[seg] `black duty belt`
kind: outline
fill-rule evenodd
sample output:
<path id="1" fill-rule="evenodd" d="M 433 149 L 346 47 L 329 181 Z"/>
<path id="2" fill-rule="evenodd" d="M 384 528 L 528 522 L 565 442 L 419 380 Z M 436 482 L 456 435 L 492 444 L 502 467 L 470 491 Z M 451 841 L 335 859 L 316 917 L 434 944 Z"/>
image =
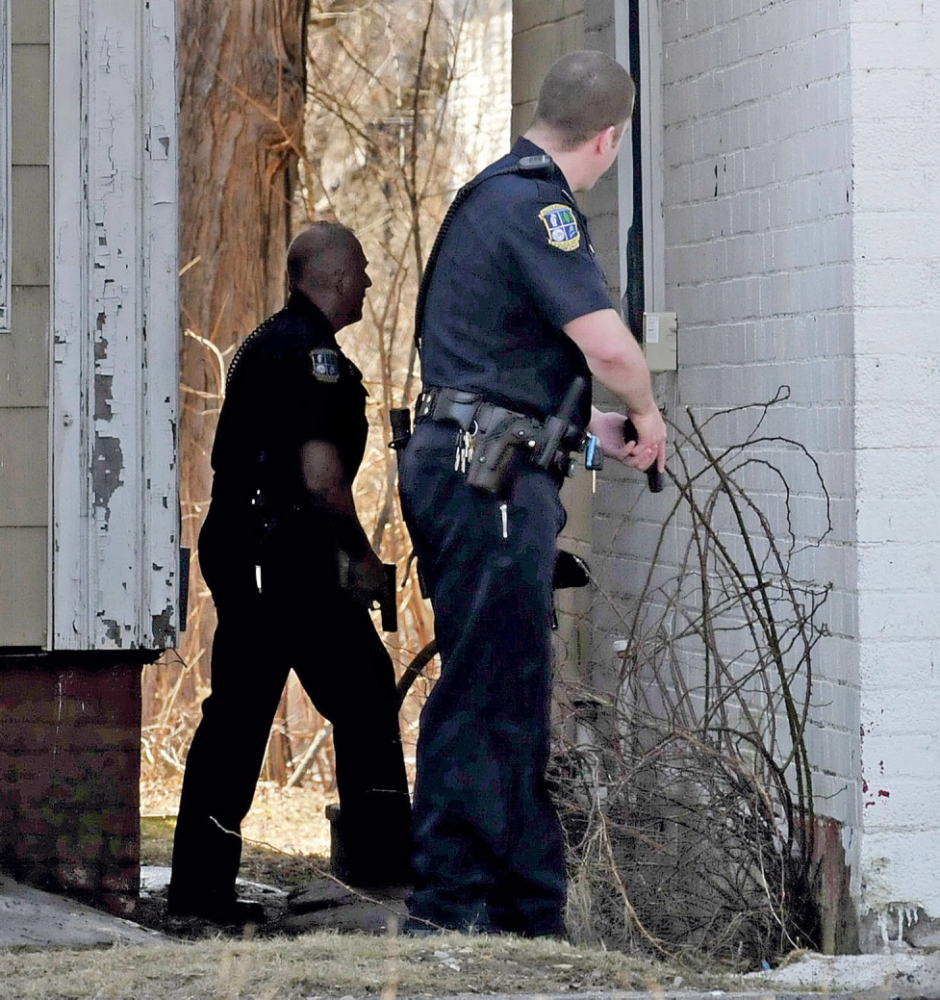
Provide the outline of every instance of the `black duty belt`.
<path id="1" fill-rule="evenodd" d="M 457 424 L 464 432 L 470 432 L 478 413 L 485 401 L 483 395 L 469 391 L 448 388 L 428 387 L 421 392 L 417 398 L 415 421 L 419 423 L 425 420 Z"/>
<path id="2" fill-rule="evenodd" d="M 417 400 L 416 423 L 429 421 L 453 424 L 462 431 L 455 458 L 455 468 L 467 473 L 467 482 L 491 493 L 504 494 L 510 482 L 514 455 L 525 454 L 539 467 L 564 474 L 571 470 L 569 453 L 580 448 L 586 439 L 584 432 L 571 421 L 584 385 L 584 379 L 578 375 L 570 388 L 560 413 L 543 420 L 497 405 L 476 392 L 443 387 L 427 387 Z"/>
<path id="3" fill-rule="evenodd" d="M 530 422 L 534 434 L 538 436 L 546 423 L 532 416 L 503 407 L 489 401 L 482 395 L 472 391 L 441 387 L 428 387 L 419 394 L 416 404 L 416 423 L 428 420 L 455 424 L 466 433 L 485 433 L 497 424 L 510 420 Z M 572 424 L 560 441 L 560 446 L 569 451 L 576 450 L 583 444 L 584 433 Z"/>

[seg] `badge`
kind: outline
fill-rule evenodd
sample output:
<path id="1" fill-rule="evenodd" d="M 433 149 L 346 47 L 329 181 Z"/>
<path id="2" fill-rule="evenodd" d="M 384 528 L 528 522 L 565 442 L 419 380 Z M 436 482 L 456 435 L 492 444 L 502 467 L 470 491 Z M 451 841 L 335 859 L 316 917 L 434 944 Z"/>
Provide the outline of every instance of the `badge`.
<path id="1" fill-rule="evenodd" d="M 539 217 L 545 225 L 548 235 L 549 244 L 562 250 L 569 251 L 578 249 L 582 243 L 576 215 L 571 207 L 561 204 L 554 204 L 545 208 L 539 213 Z"/>
<path id="2" fill-rule="evenodd" d="M 319 348 L 310 351 L 314 377 L 319 381 L 327 383 L 335 383 L 339 381 L 341 374 L 339 355 L 336 350 Z"/>

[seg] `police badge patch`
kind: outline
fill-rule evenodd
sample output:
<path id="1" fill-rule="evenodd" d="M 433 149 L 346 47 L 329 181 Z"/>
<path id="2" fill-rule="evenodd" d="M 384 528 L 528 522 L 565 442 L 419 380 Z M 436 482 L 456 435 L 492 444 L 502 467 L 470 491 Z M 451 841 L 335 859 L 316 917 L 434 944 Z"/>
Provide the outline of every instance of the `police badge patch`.
<path id="1" fill-rule="evenodd" d="M 335 383 L 339 381 L 341 374 L 340 362 L 338 352 L 332 349 L 318 348 L 310 351 L 314 377 L 319 381 L 329 383 Z"/>
<path id="2" fill-rule="evenodd" d="M 539 213 L 539 217 L 545 225 L 548 235 L 549 244 L 565 251 L 570 251 L 578 249 L 581 243 L 581 237 L 575 213 L 571 207 L 563 204 L 554 204 L 546 207 Z"/>

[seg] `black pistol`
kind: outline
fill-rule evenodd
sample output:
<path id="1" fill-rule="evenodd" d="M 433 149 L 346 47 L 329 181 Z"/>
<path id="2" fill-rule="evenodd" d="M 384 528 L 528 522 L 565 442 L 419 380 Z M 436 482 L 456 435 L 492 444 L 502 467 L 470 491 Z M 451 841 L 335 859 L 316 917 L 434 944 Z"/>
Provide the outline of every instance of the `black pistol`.
<path id="1" fill-rule="evenodd" d="M 381 626 L 384 632 L 396 632 L 398 628 L 396 580 L 396 564 L 383 564 L 386 580 L 384 592 L 378 600 L 381 613 Z"/>
<path id="2" fill-rule="evenodd" d="M 374 609 L 376 602 L 381 613 L 381 623 L 383 631 L 394 632 L 398 630 L 396 583 L 396 566 L 392 564 L 382 564 L 385 575 L 385 585 L 381 592 L 373 593 L 366 606 Z M 340 549 L 337 554 L 338 560 L 338 582 L 341 590 L 349 590 L 350 584 L 351 561 L 348 554 L 345 550 Z"/>
<path id="3" fill-rule="evenodd" d="M 651 493 L 657 493 L 662 492 L 664 487 L 663 478 L 657 467 L 657 463 L 655 461 L 646 471 L 648 486 Z M 624 440 L 626 443 L 637 442 L 639 436 L 634 424 L 628 417 L 623 427 Z"/>

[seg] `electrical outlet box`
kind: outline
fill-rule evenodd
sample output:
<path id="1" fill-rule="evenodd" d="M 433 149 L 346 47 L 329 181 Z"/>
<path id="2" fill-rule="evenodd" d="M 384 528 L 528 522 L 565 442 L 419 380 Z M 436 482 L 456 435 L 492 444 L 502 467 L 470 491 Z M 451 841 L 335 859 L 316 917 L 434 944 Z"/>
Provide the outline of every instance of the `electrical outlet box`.
<path id="1" fill-rule="evenodd" d="M 677 371 L 677 313 L 644 313 L 642 346 L 650 372 Z"/>

